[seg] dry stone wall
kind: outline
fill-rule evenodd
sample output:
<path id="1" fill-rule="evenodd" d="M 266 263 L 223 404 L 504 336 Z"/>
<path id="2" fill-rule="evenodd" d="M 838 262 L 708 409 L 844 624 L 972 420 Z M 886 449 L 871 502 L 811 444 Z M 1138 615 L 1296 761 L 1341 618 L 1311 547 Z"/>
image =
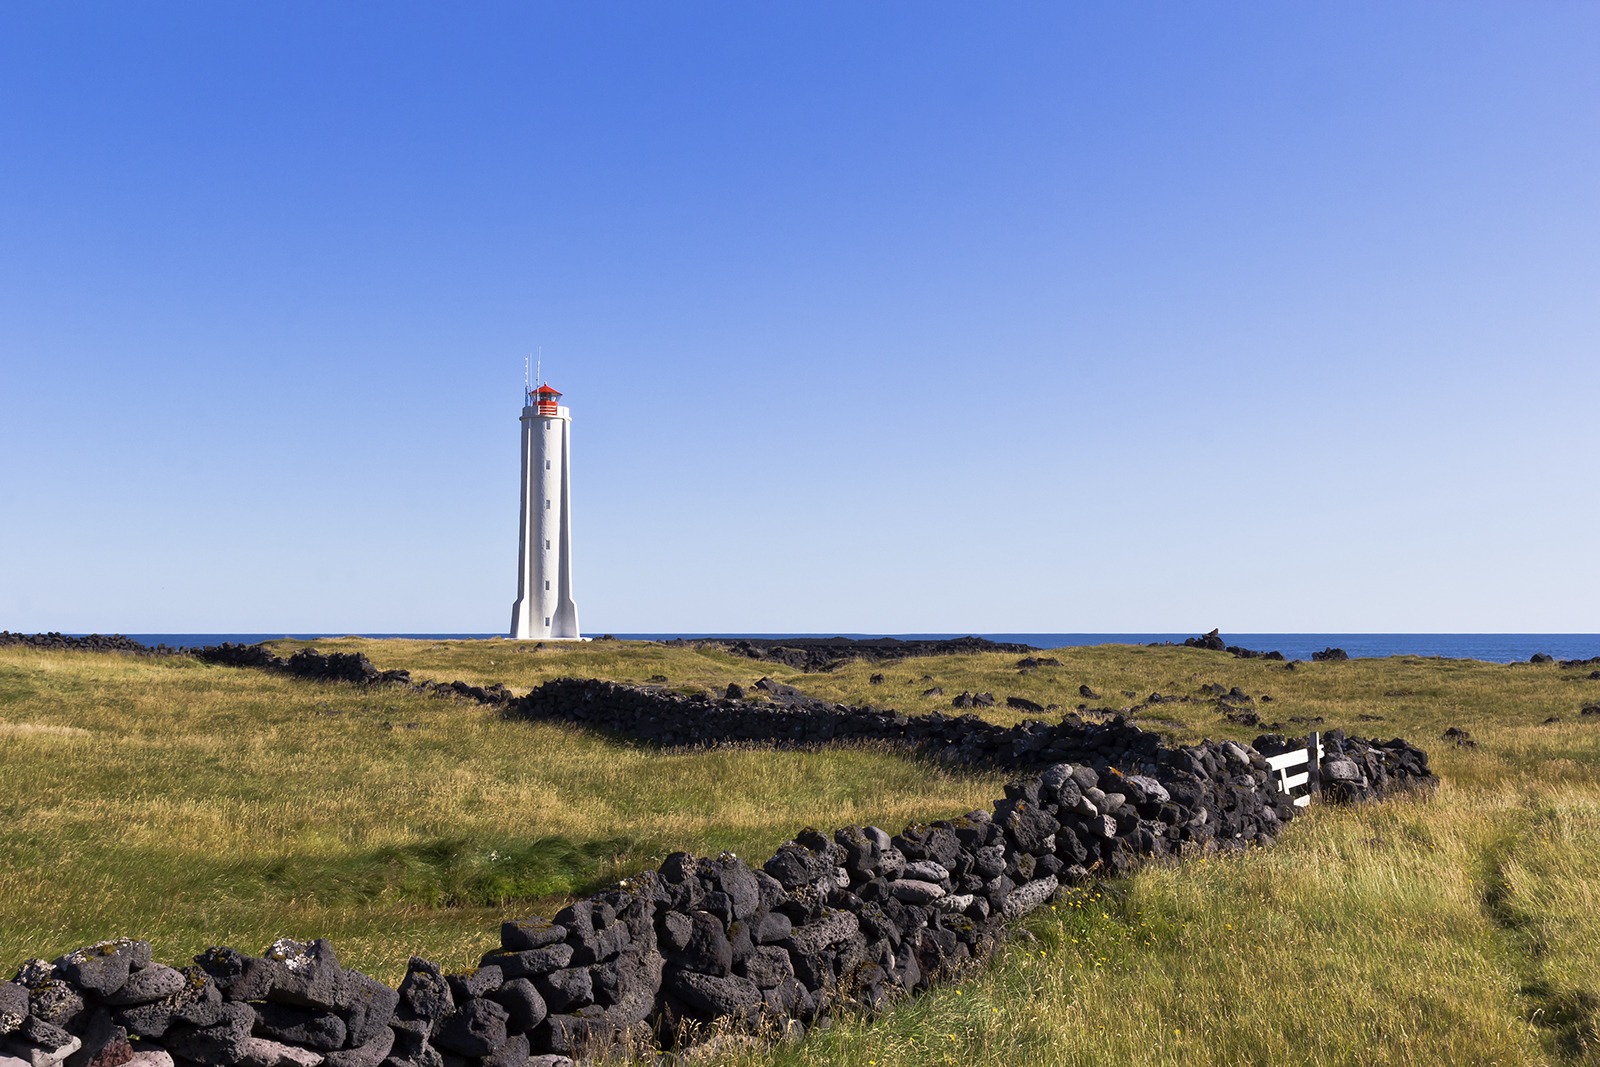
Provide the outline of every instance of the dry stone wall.
<path id="1" fill-rule="evenodd" d="M 1024 653 L 1035 651 L 1032 646 L 1021 643 L 998 642 L 973 636 L 948 639 L 907 640 L 890 637 L 854 639 L 839 636 L 830 638 L 679 638 L 662 642 L 670 647 L 713 648 L 756 660 L 777 663 L 809 672 L 829 671 L 859 658 L 875 662 L 896 661 L 904 658 L 993 652 Z"/>
<path id="2" fill-rule="evenodd" d="M 123 938 L 88 946 L 53 960 L 28 960 L 0 990 L 0 1067 L 213 1064 L 222 1067 L 556 1067 L 621 1041 L 683 1046 L 715 1025 L 746 1026 L 773 1034 L 798 1033 L 839 1008 L 874 1008 L 929 986 L 990 951 L 1010 923 L 1048 901 L 1064 883 L 1124 873 L 1147 861 L 1268 845 L 1296 811 L 1256 749 L 1228 741 L 1172 748 L 1129 723 L 1040 722 L 1002 729 L 972 717 L 908 716 L 823 703 L 775 689 L 768 700 L 694 699 L 658 689 L 562 679 L 515 699 L 501 687 L 418 684 L 498 706 L 507 716 L 561 720 L 671 744 L 749 743 L 812 744 L 859 738 L 896 741 L 954 761 L 1025 769 L 991 808 L 890 832 L 871 826 L 803 830 L 757 867 L 736 856 L 672 855 L 660 866 L 580 900 L 555 915 L 503 923 L 499 945 L 468 972 L 448 973 L 416 956 L 397 990 L 340 964 L 328 941 L 278 940 L 254 957 L 216 946 L 180 968 L 154 961 L 149 943 Z M 1404 742 L 1347 738 L 1328 734 L 1322 773 L 1332 798 L 1355 801 L 1434 782 L 1425 754 Z M 401 672 L 378 672 L 359 655 L 303 653 L 284 659 L 234 646 L 202 653 L 206 658 L 321 678 L 412 684 Z"/>
<path id="3" fill-rule="evenodd" d="M 556 720 L 669 745 L 709 745 L 756 742 L 788 747 L 865 740 L 895 742 L 940 759 L 965 765 L 1009 769 L 1037 768 L 1065 761 L 1144 775 L 1207 774 L 1204 753 L 1226 752 L 1227 742 L 1168 748 L 1156 733 L 1146 732 L 1119 715 L 1104 721 L 1086 721 L 1071 712 L 1055 722 L 1029 720 L 1010 726 L 995 725 L 974 714 L 909 716 L 892 710 L 835 704 L 807 697 L 795 688 L 764 679 L 756 685 L 765 699 L 681 695 L 661 687 L 635 686 L 597 680 L 559 679 L 544 684 L 524 697 L 504 701 L 504 715 Z M 1365 781 L 1384 783 L 1362 797 L 1378 795 L 1391 780 L 1410 785 L 1435 783 L 1423 751 L 1398 738 L 1387 741 L 1349 737 L 1336 730 L 1322 736 L 1329 753 L 1358 753 Z M 1273 744 L 1271 755 L 1306 743 L 1266 734 L 1257 742 Z M 1264 829 L 1256 818 L 1253 831 Z"/>
<path id="4" fill-rule="evenodd" d="M 171 647 L 164 644 L 148 646 L 122 635 L 106 635 L 92 634 L 80 636 L 65 635 L 57 632 L 25 634 L 0 631 L 0 647 L 19 645 L 50 650 L 100 652 L 117 652 L 145 656 L 164 656 L 187 655 L 196 650 L 186 647 Z"/>

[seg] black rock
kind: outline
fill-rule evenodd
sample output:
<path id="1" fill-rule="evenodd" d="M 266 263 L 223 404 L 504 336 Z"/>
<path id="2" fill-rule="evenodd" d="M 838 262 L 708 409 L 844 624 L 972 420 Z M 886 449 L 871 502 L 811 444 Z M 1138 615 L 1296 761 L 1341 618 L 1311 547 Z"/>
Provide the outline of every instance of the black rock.
<path id="1" fill-rule="evenodd" d="M 1006 799 L 1013 802 L 1020 802 L 1038 806 L 1041 802 L 1041 792 L 1043 788 L 1043 779 L 1041 777 L 1009 782 L 1005 786 Z"/>
<path id="2" fill-rule="evenodd" d="M 662 911 L 658 917 L 658 943 L 662 951 L 670 955 L 680 953 L 687 948 L 694 931 L 694 924 L 688 915 L 677 911 Z"/>
<path id="3" fill-rule="evenodd" d="M 483 1058 L 481 1067 L 528 1067 L 531 1053 L 531 1046 L 528 1037 L 522 1033 L 515 1033 L 508 1037 L 505 1043 L 493 1053 Z"/>
<path id="4" fill-rule="evenodd" d="M 571 966 L 575 951 L 572 945 L 556 944 L 545 948 L 516 952 L 498 951 L 487 953 L 481 958 L 480 966 L 498 966 L 504 978 L 529 977 L 551 972 Z"/>
<path id="5" fill-rule="evenodd" d="M 255 1011 L 247 1003 L 233 1002 L 222 1005 L 222 1019 L 213 1026 L 198 1028 L 187 1025 L 177 1025 L 170 1028 L 161 1039 L 162 1045 L 176 1056 L 203 1064 L 228 1066 L 238 1063 L 244 1056 L 256 1017 Z"/>
<path id="6" fill-rule="evenodd" d="M 960 840 L 952 829 L 930 824 L 913 824 L 892 839 L 894 848 L 899 850 L 907 860 L 931 860 L 940 864 L 948 869 L 954 867 L 961 850 Z"/>
<path id="7" fill-rule="evenodd" d="M 8 1034 L 16 1030 L 29 1015 L 29 997 L 27 989 L 19 984 L 8 982 L 0 982 L 0 1035 Z"/>
<path id="8" fill-rule="evenodd" d="M 398 1015 L 403 1020 L 422 1020 L 431 1022 L 447 1015 L 455 1006 L 451 991 L 439 968 L 429 961 L 413 956 L 409 962 L 407 973 L 398 990 Z"/>
<path id="9" fill-rule="evenodd" d="M 219 989 L 226 991 L 233 982 L 243 975 L 249 958 L 230 947 L 211 947 L 193 958 L 195 963 L 211 977 Z"/>
<path id="10" fill-rule="evenodd" d="M 66 1030 L 32 1016 L 28 1016 L 11 1035 L 14 1039 L 47 1053 L 56 1053 L 73 1045 L 74 1039 Z"/>
<path id="11" fill-rule="evenodd" d="M 782 912 L 764 912 L 752 917 L 750 924 L 750 933 L 753 943 L 760 945 L 781 941 L 793 932 L 792 920 Z"/>
<path id="12" fill-rule="evenodd" d="M 112 1021 L 109 1012 L 102 1008 L 94 1013 L 81 1030 L 72 1036 L 80 1040 L 80 1047 L 67 1057 L 67 1067 L 80 1067 L 84 1064 L 94 1063 L 100 1065 L 125 1063 L 132 1059 L 135 1050 L 126 1030 Z"/>
<path id="13" fill-rule="evenodd" d="M 451 990 L 453 1000 L 459 1005 L 473 998 L 484 996 L 489 992 L 500 987 L 503 982 L 503 972 L 501 968 L 493 964 L 479 967 L 468 972 L 446 975 L 446 980 Z"/>
<path id="14" fill-rule="evenodd" d="M 117 992 L 128 979 L 132 970 L 148 966 L 151 958 L 150 943 L 121 938 L 102 942 L 79 949 L 56 960 L 54 966 L 56 973 L 79 989 L 99 997 L 104 997 Z"/>
<path id="15" fill-rule="evenodd" d="M 524 951 L 533 950 L 564 942 L 568 933 L 566 928 L 541 917 L 535 916 L 528 919 L 503 922 L 501 930 L 501 942 L 504 949 L 511 951 Z"/>
<path id="16" fill-rule="evenodd" d="M 471 1000 L 447 1017 L 434 1034 L 432 1041 L 437 1046 L 468 1057 L 481 1057 L 489 1055 L 505 1043 L 508 1037 L 507 1025 L 509 1014 L 506 1008 L 492 1000 L 480 998 Z"/>
<path id="17" fill-rule="evenodd" d="M 347 1043 L 352 1049 L 369 1046 L 386 1031 L 399 1005 L 400 997 L 398 991 L 360 972 L 347 969 L 344 979 L 339 1008 L 347 1029 Z"/>
<path id="18" fill-rule="evenodd" d="M 760 887 L 754 872 L 741 860 L 729 853 L 725 853 L 714 860 L 703 860 L 699 865 L 700 876 L 714 885 L 727 896 L 733 919 L 743 919 L 753 914 L 761 905 Z"/>
<path id="19" fill-rule="evenodd" d="M 1214 629 L 1208 633 L 1199 638 L 1189 638 L 1184 641 L 1184 646 L 1210 650 L 1223 651 L 1227 648 L 1226 642 L 1219 636 L 1219 629 Z"/>
<path id="20" fill-rule="evenodd" d="M 347 1030 L 345 1023 L 338 1015 L 271 1003 L 256 1005 L 257 1017 L 254 1033 L 284 1043 L 306 1046 L 325 1052 L 341 1048 L 346 1044 Z"/>
<path id="21" fill-rule="evenodd" d="M 548 1013 L 547 1005 L 531 981 L 525 978 L 509 980 L 499 989 L 486 995 L 500 1005 L 507 1011 L 507 1030 L 513 1034 L 530 1032 L 542 1022 Z"/>
<path id="22" fill-rule="evenodd" d="M 377 1067 L 388 1055 L 395 1043 L 396 1032 L 386 1025 L 365 1042 L 347 1049 L 328 1053 L 324 1060 L 324 1067 Z"/>
<path id="23" fill-rule="evenodd" d="M 320 1010 L 336 1009 L 342 982 L 342 972 L 330 942 L 323 938 L 305 943 L 285 938 L 275 942 L 264 951 L 262 958 L 245 958 L 243 972 L 225 987 L 226 999 L 238 1001 L 264 1000 Z"/>
<path id="24" fill-rule="evenodd" d="M 732 947 L 723 924 L 709 912 L 697 911 L 690 914 L 691 930 L 687 943 L 680 952 L 669 954 L 668 959 L 681 968 L 711 975 L 726 975 L 731 973 L 733 958 Z"/>
<path id="25" fill-rule="evenodd" d="M 738 964 L 736 973 L 751 980 L 758 988 L 767 989 L 776 987 L 786 979 L 793 978 L 795 969 L 787 952 L 775 946 L 762 946 Z"/>
<path id="26" fill-rule="evenodd" d="M 664 975 L 664 983 L 667 989 L 705 1017 L 711 1018 L 731 1015 L 759 1007 L 763 1002 L 761 991 L 753 980 L 735 975 L 718 976 L 670 968 Z"/>
<path id="27" fill-rule="evenodd" d="M 389 1027 L 393 1038 L 392 1048 L 383 1063 L 388 1067 L 443 1067 L 441 1053 L 430 1044 L 431 1025 L 428 1021 L 415 1019 L 397 1020 Z"/>
<path id="28" fill-rule="evenodd" d="M 124 1006 L 149 1003 L 175 995 L 184 988 L 185 977 L 176 969 L 160 964 L 152 964 L 144 968 L 133 972 L 116 992 L 102 997 L 102 1001 L 109 1006 Z"/>
<path id="29" fill-rule="evenodd" d="M 997 805 L 995 821 L 1005 829 L 1007 835 L 1022 852 L 1036 856 L 1053 850 L 1054 842 L 1050 840 L 1060 827 L 1060 823 L 1040 806 L 1021 802 L 1007 800 Z"/>
<path id="30" fill-rule="evenodd" d="M 24 961 L 11 981 L 30 990 L 38 988 L 46 983 L 55 979 L 55 971 L 51 964 L 43 959 L 34 958 Z"/>
<path id="31" fill-rule="evenodd" d="M 30 1015 L 70 1031 L 77 1030 L 88 1016 L 85 998 L 65 982 L 54 979 L 30 990 Z"/>
<path id="32" fill-rule="evenodd" d="M 593 988 L 589 968 L 576 967 L 556 971 L 535 979 L 535 985 L 551 1013 L 564 1013 L 593 1003 Z"/>
<path id="33" fill-rule="evenodd" d="M 770 678 L 764 677 L 755 683 L 755 687 L 766 692 L 771 696 L 782 697 L 796 697 L 803 696 L 802 692 L 796 687 L 774 682 Z"/>
<path id="34" fill-rule="evenodd" d="M 135 1036 L 150 1038 L 160 1037 L 173 1023 L 203 1028 L 222 1022 L 224 1001 L 221 991 L 210 977 L 198 967 L 182 968 L 185 984 L 179 992 L 160 1001 L 118 1009 L 112 1013 L 114 1021 Z"/>
<path id="35" fill-rule="evenodd" d="M 808 885 L 831 871 L 834 865 L 827 854 L 804 846 L 796 842 L 790 842 L 782 846 L 764 865 L 764 870 L 786 888 L 791 890 L 803 885 Z"/>
<path id="36" fill-rule="evenodd" d="M 603 1015 L 588 1017 L 580 1015 L 552 1014 L 530 1038 L 532 1047 L 549 1049 L 553 1053 L 563 1056 L 576 1056 L 586 1049 L 608 1044 L 616 1032 L 616 1026 Z M 530 1063 L 540 1063 L 539 1058 Z"/>

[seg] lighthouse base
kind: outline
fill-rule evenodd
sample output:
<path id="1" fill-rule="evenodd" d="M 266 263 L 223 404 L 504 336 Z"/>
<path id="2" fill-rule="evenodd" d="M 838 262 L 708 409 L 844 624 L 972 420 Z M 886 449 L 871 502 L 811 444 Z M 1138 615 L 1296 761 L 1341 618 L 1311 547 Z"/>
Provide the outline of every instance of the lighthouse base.
<path id="1" fill-rule="evenodd" d="M 525 599 L 520 599 L 513 605 L 511 625 L 507 637 L 511 640 L 540 641 L 579 641 L 588 640 L 579 634 L 576 622 L 576 607 L 569 601 L 551 613 L 554 625 L 547 628 L 558 632 L 552 633 L 539 633 L 546 628 L 533 625 L 532 620 L 535 616 L 528 612 L 529 605 Z"/>

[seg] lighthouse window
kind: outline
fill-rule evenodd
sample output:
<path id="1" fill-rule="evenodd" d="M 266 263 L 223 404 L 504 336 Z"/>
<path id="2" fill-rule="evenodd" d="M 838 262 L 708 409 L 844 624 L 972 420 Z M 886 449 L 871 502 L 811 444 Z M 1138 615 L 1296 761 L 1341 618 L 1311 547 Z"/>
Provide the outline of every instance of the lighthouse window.
<path id="1" fill-rule="evenodd" d="M 551 548 L 551 541 L 546 539 L 545 544 L 546 551 Z"/>
<path id="2" fill-rule="evenodd" d="M 551 508 L 551 500 L 547 498 L 546 505 L 547 510 Z"/>
<path id="3" fill-rule="evenodd" d="M 548 627 L 551 623 L 550 617 L 546 617 L 545 620 L 544 625 Z"/>
<path id="4" fill-rule="evenodd" d="M 553 426 L 552 420 L 546 420 L 545 428 L 548 430 Z"/>
<path id="5" fill-rule="evenodd" d="M 551 461 L 547 460 L 545 464 L 545 469 L 550 471 L 551 467 Z"/>
<path id="6" fill-rule="evenodd" d="M 547 580 L 545 583 L 545 589 L 548 590 L 550 589 L 550 582 Z"/>

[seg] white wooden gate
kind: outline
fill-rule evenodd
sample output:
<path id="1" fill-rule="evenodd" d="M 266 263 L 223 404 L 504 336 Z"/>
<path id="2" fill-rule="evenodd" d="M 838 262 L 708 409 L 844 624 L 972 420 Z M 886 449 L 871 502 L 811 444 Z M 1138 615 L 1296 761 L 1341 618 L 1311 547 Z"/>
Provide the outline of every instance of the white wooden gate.
<path id="1" fill-rule="evenodd" d="M 1308 806 L 1313 796 L 1320 794 L 1320 764 L 1323 753 L 1319 734 L 1312 731 L 1305 748 L 1265 757 L 1274 774 L 1280 791 L 1291 796 L 1295 805 L 1301 807 Z M 1296 795 L 1296 789 L 1304 789 L 1303 793 Z"/>

